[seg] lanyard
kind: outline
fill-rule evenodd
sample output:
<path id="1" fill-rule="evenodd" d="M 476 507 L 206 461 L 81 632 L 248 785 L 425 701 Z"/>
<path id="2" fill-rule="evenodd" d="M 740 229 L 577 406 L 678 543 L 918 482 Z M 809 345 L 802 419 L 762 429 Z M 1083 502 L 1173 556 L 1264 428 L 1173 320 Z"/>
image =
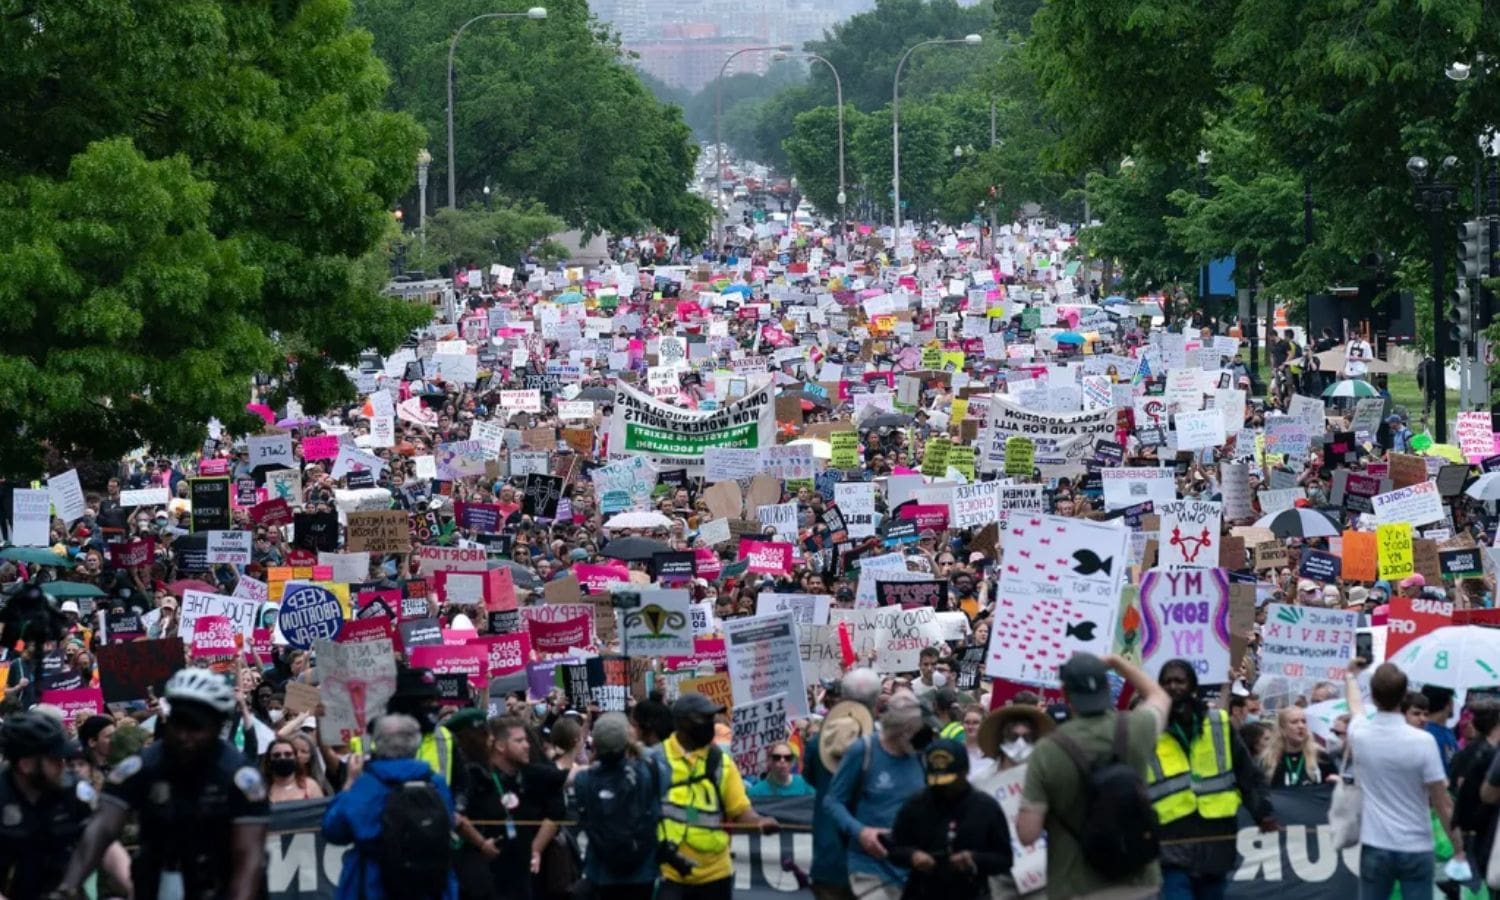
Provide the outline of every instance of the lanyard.
<path id="1" fill-rule="evenodd" d="M 1284 766 L 1286 770 L 1285 782 L 1287 786 L 1297 786 L 1302 783 L 1305 764 L 1305 758 L 1300 754 L 1284 754 Z M 1295 766 L 1292 764 L 1293 759 L 1297 760 Z"/>
<path id="2" fill-rule="evenodd" d="M 506 792 L 495 771 L 491 769 L 489 773 L 497 791 L 497 795 L 505 814 L 505 828 L 507 840 L 515 840 L 517 836 L 517 830 L 511 810 L 504 802 Z M 517 775 L 518 787 L 517 798 L 519 801 L 519 791 L 524 789 Z"/>

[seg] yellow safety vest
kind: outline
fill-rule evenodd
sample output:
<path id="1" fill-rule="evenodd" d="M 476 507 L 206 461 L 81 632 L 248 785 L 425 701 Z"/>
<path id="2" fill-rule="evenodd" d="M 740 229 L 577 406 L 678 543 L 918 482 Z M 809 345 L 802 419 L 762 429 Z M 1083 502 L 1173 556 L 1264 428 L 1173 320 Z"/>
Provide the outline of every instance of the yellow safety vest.
<path id="1" fill-rule="evenodd" d="M 1206 819 L 1233 818 L 1242 804 L 1233 770 L 1231 751 L 1231 724 L 1224 710 L 1212 710 L 1191 743 L 1190 755 L 1184 753 L 1181 743 L 1168 731 L 1161 734 L 1147 774 L 1148 795 L 1163 825 L 1195 813 Z"/>
<path id="2" fill-rule="evenodd" d="M 664 744 L 660 751 L 670 767 L 668 789 L 662 803 L 659 835 L 662 840 L 688 847 L 700 855 L 709 856 L 727 852 L 729 847 L 729 835 L 723 828 L 724 818 L 722 801 L 724 770 L 723 750 L 718 750 L 720 761 L 714 781 L 709 779 L 708 760 L 716 750 L 711 746 L 708 753 L 695 760 L 690 756 L 670 753 Z"/>
<path id="3" fill-rule="evenodd" d="M 453 769 L 454 746 L 452 736 L 444 726 L 440 725 L 430 734 L 423 735 L 415 758 L 425 763 L 451 785 L 451 773 Z"/>

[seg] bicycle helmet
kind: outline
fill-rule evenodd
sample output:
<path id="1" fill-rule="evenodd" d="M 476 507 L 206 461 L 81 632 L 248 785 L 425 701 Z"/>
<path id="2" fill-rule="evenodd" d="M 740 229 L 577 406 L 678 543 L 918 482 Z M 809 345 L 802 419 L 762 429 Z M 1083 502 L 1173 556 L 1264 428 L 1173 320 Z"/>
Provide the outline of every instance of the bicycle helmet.
<path id="1" fill-rule="evenodd" d="M 234 712 L 236 705 L 235 692 L 225 677 L 207 670 L 198 668 L 185 668 L 176 673 L 166 682 L 164 695 L 169 705 L 188 703 L 198 704 L 226 717 Z"/>
<path id="2" fill-rule="evenodd" d="M 64 756 L 67 742 L 61 722 L 47 713 L 38 711 L 24 711 L 5 718 L 2 731 L 5 757 L 12 761 L 35 756 Z"/>

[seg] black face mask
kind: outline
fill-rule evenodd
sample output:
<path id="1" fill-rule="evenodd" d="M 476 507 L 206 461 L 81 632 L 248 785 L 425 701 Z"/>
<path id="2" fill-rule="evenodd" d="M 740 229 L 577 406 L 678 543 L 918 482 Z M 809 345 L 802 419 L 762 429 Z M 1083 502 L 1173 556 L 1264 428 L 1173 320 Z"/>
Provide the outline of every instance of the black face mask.
<path id="1" fill-rule="evenodd" d="M 694 743 L 695 748 L 705 747 L 712 743 L 715 736 L 715 722 L 711 719 L 686 722 L 682 732 Z"/>
<path id="2" fill-rule="evenodd" d="M 271 774 L 278 777 L 287 777 L 293 775 L 297 770 L 297 761 L 294 759 L 288 759 L 283 758 L 270 760 L 268 768 Z"/>

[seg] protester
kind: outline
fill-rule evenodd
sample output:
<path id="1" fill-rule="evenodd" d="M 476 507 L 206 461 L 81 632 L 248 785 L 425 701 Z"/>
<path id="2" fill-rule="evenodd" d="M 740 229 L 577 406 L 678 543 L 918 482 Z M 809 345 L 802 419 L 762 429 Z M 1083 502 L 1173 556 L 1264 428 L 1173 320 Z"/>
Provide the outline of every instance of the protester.
<path id="1" fill-rule="evenodd" d="M 1250 753 L 1258 759 L 1270 786 L 1300 787 L 1327 783 L 1337 779 L 1337 768 L 1329 755 L 1319 748 L 1309 732 L 1306 710 L 1293 706 L 1278 711 L 1274 730 L 1269 731 L 1265 749 L 1258 753 L 1243 728 L 1239 733 Z"/>
<path id="2" fill-rule="evenodd" d="M 960 743 L 949 739 L 937 739 L 922 752 L 927 787 L 910 798 L 900 807 L 887 843 L 890 860 L 910 871 L 901 895 L 906 900 L 945 898 L 960 900 L 989 896 L 988 877 L 1008 872 L 1012 861 L 1009 827 L 995 799 L 972 789 L 968 781 L 968 755 Z"/>
<path id="3" fill-rule="evenodd" d="M 336 795 L 324 813 L 322 827 L 325 838 L 334 845 L 353 845 L 344 857 L 336 895 L 341 898 L 362 898 L 409 897 L 415 900 L 456 900 L 458 883 L 452 872 L 447 839 L 453 816 L 453 801 L 446 782 L 427 763 L 415 758 L 423 737 L 419 722 L 409 716 L 392 713 L 376 720 L 371 735 L 373 750 L 367 762 L 354 764 L 348 789 Z"/>
<path id="4" fill-rule="evenodd" d="M 812 824 L 814 848 L 810 877 L 813 891 L 818 900 L 850 900 L 853 895 L 850 888 L 845 843 L 840 827 L 826 801 L 833 780 L 849 747 L 857 740 L 874 734 L 873 710 L 881 696 L 882 680 L 871 668 L 852 668 L 837 686 L 837 695 L 842 701 L 830 707 L 817 734 L 811 737 L 806 745 L 807 780 L 816 793 Z"/>
<path id="5" fill-rule="evenodd" d="M 575 776 L 570 790 L 580 827 L 589 838 L 584 860 L 583 877 L 598 900 L 651 900 L 660 866 L 657 836 L 661 813 L 661 786 L 658 766 L 641 758 L 631 740 L 629 722 L 622 713 L 605 713 L 593 725 L 595 762 Z"/>

